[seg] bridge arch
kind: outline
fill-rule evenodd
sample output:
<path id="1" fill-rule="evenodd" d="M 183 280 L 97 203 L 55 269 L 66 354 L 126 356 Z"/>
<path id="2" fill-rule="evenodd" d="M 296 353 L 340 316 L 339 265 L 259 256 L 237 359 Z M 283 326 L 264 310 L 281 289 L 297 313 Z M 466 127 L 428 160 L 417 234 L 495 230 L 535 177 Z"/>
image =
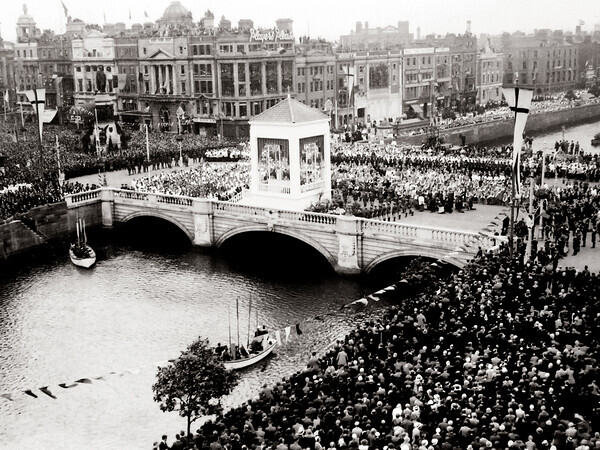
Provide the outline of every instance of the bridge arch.
<path id="1" fill-rule="evenodd" d="M 286 229 L 271 230 L 265 225 L 251 225 L 238 228 L 234 228 L 223 234 L 217 239 L 215 244 L 218 248 L 222 246 L 223 243 L 234 236 L 248 232 L 271 232 L 289 236 L 303 242 L 311 247 L 321 254 L 325 258 L 332 268 L 335 268 L 338 260 L 322 245 L 315 240 L 302 233 L 300 233 Z"/>
<path id="2" fill-rule="evenodd" d="M 133 219 L 141 217 L 152 217 L 159 218 L 168 222 L 169 222 L 179 228 L 188 238 L 192 242 L 194 241 L 194 237 L 187 227 L 176 219 L 166 214 L 156 211 L 148 212 L 150 211 L 140 211 L 129 214 L 119 221 L 124 224 L 128 222 Z"/>
<path id="3" fill-rule="evenodd" d="M 430 250 L 426 249 L 415 249 L 405 249 L 390 252 L 383 254 L 374 259 L 364 268 L 364 272 L 368 274 L 379 264 L 383 262 L 394 258 L 409 257 L 423 257 L 441 261 L 452 265 L 460 269 L 464 267 L 466 263 L 461 259 L 448 256 L 448 254 L 453 252 L 444 251 L 444 254 L 440 254 L 433 249 Z"/>

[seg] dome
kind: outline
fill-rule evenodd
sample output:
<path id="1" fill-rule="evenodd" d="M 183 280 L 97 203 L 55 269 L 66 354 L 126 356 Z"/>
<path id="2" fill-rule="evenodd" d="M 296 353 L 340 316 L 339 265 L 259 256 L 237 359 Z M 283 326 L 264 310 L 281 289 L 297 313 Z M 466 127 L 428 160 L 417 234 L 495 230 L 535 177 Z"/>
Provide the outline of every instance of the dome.
<path id="1" fill-rule="evenodd" d="M 173 1 L 165 10 L 163 15 L 160 21 L 169 22 L 173 22 L 186 21 L 191 20 L 191 13 L 178 1 Z"/>
<path id="2" fill-rule="evenodd" d="M 26 25 L 31 24 L 35 25 L 35 22 L 33 18 L 29 15 L 28 14 L 27 6 L 23 4 L 23 14 L 18 18 L 17 23 L 19 25 Z"/>

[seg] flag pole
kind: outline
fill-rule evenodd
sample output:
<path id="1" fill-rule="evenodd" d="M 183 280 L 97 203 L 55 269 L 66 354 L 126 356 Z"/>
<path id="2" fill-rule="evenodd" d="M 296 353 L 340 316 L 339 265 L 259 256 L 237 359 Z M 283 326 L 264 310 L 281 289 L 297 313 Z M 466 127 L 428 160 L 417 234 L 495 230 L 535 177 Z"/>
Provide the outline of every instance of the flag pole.
<path id="1" fill-rule="evenodd" d="M 34 88 L 33 90 L 35 102 L 36 115 L 36 119 L 38 127 L 38 139 L 40 155 L 40 170 L 43 178 L 44 165 L 43 167 L 43 147 L 42 138 L 41 119 L 39 115 L 38 96 L 37 88 Z"/>
<path id="2" fill-rule="evenodd" d="M 149 143 L 148 128 L 148 124 L 145 124 L 146 138 L 146 144 L 147 158 L 148 164 L 150 161 L 150 154 Z"/>

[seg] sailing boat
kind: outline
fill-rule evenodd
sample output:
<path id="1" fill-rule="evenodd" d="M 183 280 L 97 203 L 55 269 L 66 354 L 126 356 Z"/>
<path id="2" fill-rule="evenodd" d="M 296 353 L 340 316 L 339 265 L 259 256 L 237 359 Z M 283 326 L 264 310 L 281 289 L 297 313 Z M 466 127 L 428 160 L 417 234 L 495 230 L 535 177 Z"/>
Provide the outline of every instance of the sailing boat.
<path id="1" fill-rule="evenodd" d="M 222 361 L 225 368 L 229 370 L 239 370 L 254 365 L 267 357 L 274 349 L 277 341 L 271 338 L 265 328 L 256 332 L 254 337 L 250 340 L 249 332 L 248 337 L 247 347 L 240 346 L 239 337 L 239 303 L 236 299 L 237 323 L 237 327 L 238 341 L 237 346 L 231 342 L 231 321 L 229 321 L 229 349 L 232 359 Z M 250 314 L 251 316 L 251 299 L 249 305 Z M 248 331 L 250 331 L 250 316 L 249 319 L 249 324 Z"/>
<path id="2" fill-rule="evenodd" d="M 77 229 L 77 242 L 71 244 L 69 251 L 69 255 L 72 262 L 78 267 L 89 268 L 96 262 L 96 255 L 94 251 L 87 243 L 87 238 L 85 228 L 85 219 L 78 218 L 76 223 Z"/>

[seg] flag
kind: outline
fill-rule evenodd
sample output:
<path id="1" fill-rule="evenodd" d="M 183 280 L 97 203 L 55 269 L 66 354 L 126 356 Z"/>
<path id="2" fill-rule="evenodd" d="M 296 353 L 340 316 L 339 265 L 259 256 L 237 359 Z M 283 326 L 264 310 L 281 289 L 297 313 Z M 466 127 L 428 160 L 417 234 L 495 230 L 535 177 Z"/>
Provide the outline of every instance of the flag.
<path id="1" fill-rule="evenodd" d="M 144 16 L 148 18 L 149 17 L 146 11 L 144 11 Z"/>
<path id="2" fill-rule="evenodd" d="M 25 93 L 37 116 L 38 120 L 40 138 L 42 138 L 43 124 L 43 118 L 45 106 L 45 89 L 27 90 Z"/>
<path id="3" fill-rule="evenodd" d="M 278 343 L 278 345 L 282 345 L 281 339 L 281 335 L 280 330 L 276 330 L 275 333 L 276 339 Z"/>
<path id="4" fill-rule="evenodd" d="M 9 91 L 7 90 L 6 89 L 4 97 L 4 101 L 8 104 L 9 104 Z"/>
<path id="5" fill-rule="evenodd" d="M 105 12 L 103 12 L 104 23 L 106 24 L 106 19 Z"/>
<path id="6" fill-rule="evenodd" d="M 68 18 L 68 10 L 66 6 L 62 0 L 61 1 L 61 2 L 64 12 L 66 18 Z"/>
<path id="7" fill-rule="evenodd" d="M 129 18 L 131 21 L 131 11 L 129 8 Z"/>
<path id="8" fill-rule="evenodd" d="M 533 94 L 532 90 L 516 88 L 503 88 L 503 94 L 511 110 L 515 112 L 513 141 L 512 170 L 513 181 L 515 188 L 515 197 L 520 198 L 520 157 L 523 140 L 523 134 Z"/>
<path id="9" fill-rule="evenodd" d="M 300 328 L 300 324 L 298 322 L 296 325 L 296 331 L 299 336 L 300 334 L 301 336 L 302 332 Z"/>
<path id="10" fill-rule="evenodd" d="M 289 338 L 291 331 L 291 327 L 289 326 L 287 327 L 285 327 L 286 340 L 286 344 L 289 340 Z"/>
<path id="11" fill-rule="evenodd" d="M 579 22 L 579 26 L 581 26 L 585 25 L 585 22 L 584 21 L 580 19 Z"/>

